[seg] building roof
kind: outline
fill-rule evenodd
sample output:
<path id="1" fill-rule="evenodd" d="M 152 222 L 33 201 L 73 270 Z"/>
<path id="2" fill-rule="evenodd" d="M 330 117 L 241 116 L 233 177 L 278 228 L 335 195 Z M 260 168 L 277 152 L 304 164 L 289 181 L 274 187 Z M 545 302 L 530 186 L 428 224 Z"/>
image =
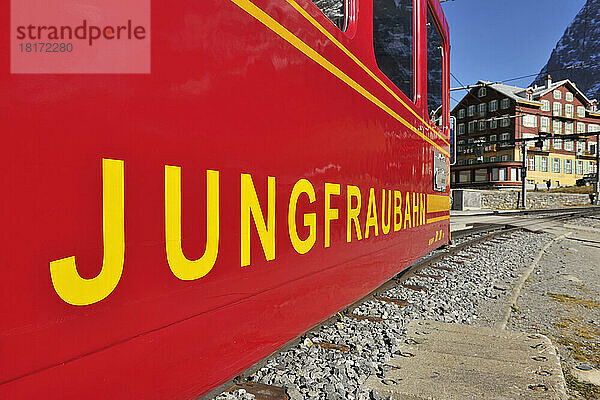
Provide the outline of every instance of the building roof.
<path id="1" fill-rule="evenodd" d="M 534 92 L 533 93 L 534 98 L 538 98 L 559 87 L 566 84 L 581 98 L 584 100 L 586 107 L 588 107 L 592 104 L 592 100 L 588 99 L 587 97 L 574 83 L 567 79 L 556 82 L 553 82 L 547 89 L 546 86 L 536 87 L 533 88 Z"/>
<path id="2" fill-rule="evenodd" d="M 543 104 L 539 101 L 540 97 L 561 86 L 567 84 L 584 102 L 586 109 L 590 107 L 594 101 L 587 98 L 583 92 L 572 82 L 567 79 L 562 81 L 552 82 L 548 87 L 545 86 L 525 88 L 497 83 L 481 80 L 477 81 L 477 85 L 491 88 L 497 91 L 503 95 L 517 102 L 526 103 L 540 106 Z M 529 100 L 527 97 L 527 91 L 531 91 L 533 100 Z M 457 105 L 455 109 L 459 107 L 463 101 L 470 94 L 467 94 Z M 588 109 L 588 112 L 595 114 L 598 112 L 593 112 Z M 470 90 L 477 90 L 474 88 Z"/>
<path id="3" fill-rule="evenodd" d="M 534 103 L 541 106 L 542 104 L 541 102 L 533 100 L 528 100 L 526 96 L 526 89 L 520 87 L 507 85 L 485 81 L 480 80 L 477 84 L 483 84 L 494 89 L 504 95 L 516 101 L 522 102 L 523 101 Z"/>

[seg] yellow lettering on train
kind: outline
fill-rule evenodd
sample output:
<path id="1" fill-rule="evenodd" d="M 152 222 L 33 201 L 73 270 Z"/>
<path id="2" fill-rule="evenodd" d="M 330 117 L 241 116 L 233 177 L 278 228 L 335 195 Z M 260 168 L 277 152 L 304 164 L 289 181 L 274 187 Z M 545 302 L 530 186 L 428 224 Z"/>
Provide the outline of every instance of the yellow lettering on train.
<path id="1" fill-rule="evenodd" d="M 396 191 L 395 189 L 394 194 L 394 232 L 399 231 L 402 229 L 402 195 L 401 191 Z M 391 194 L 390 197 L 391 199 Z"/>
<path id="2" fill-rule="evenodd" d="M 379 228 L 377 220 L 377 214 L 376 203 L 375 192 L 374 188 L 370 188 L 368 206 L 367 215 L 365 225 L 365 239 L 369 238 L 370 231 L 371 226 L 374 228 L 375 236 L 379 236 Z"/>
<path id="3" fill-rule="evenodd" d="M 96 277 L 89 279 L 82 278 L 77 271 L 75 256 L 68 257 L 50 262 L 50 272 L 52 283 L 57 294 L 66 302 L 72 305 L 89 305 L 100 301 L 113 292 L 121 278 L 124 262 L 125 244 L 124 221 L 124 164 L 123 160 L 102 159 L 102 198 L 103 220 L 103 242 L 104 246 L 102 267 L 100 272 Z"/>
<path id="4" fill-rule="evenodd" d="M 207 231 L 205 252 L 199 259 L 190 260 L 183 254 L 182 243 L 182 210 L 181 167 L 165 165 L 165 244 L 168 264 L 174 275 L 181 280 L 193 280 L 201 278 L 210 272 L 216 262 L 219 246 L 219 221 L 220 217 L 219 202 L 219 171 L 207 170 L 207 212 L 206 223 Z"/>
<path id="5" fill-rule="evenodd" d="M 250 174 L 241 174 L 241 215 L 240 219 L 241 225 L 241 237 L 240 256 L 241 266 L 246 266 L 250 265 L 250 215 L 252 215 L 265 256 L 267 261 L 275 259 L 275 190 L 276 178 L 268 176 L 268 189 L 267 220 L 265 221 L 254 185 Z"/>
<path id="6" fill-rule="evenodd" d="M 355 186 L 349 185 L 347 187 L 347 242 L 351 242 L 352 238 L 352 222 L 354 222 L 356 234 L 358 240 L 362 240 L 362 236 L 360 224 L 358 219 L 361 209 L 361 193 L 359 188 Z M 357 204 L 356 208 L 352 208 L 352 198 L 357 198 Z"/>
<path id="7" fill-rule="evenodd" d="M 424 225 L 426 224 L 426 194 L 421 194 L 420 209 L 421 220 L 421 224 Z"/>
<path id="8" fill-rule="evenodd" d="M 419 220 L 419 197 L 418 193 L 413 192 L 412 195 L 413 202 L 412 205 L 412 213 L 413 211 L 412 220 L 412 227 L 416 227 L 420 225 Z"/>
<path id="9" fill-rule="evenodd" d="M 410 194 L 411 193 L 407 192 L 405 198 L 405 203 L 404 222 L 403 229 L 411 228 L 411 217 L 410 204 L 411 206 L 410 198 Z"/>
<path id="10" fill-rule="evenodd" d="M 392 191 L 390 190 L 388 191 L 387 200 L 387 207 L 386 204 L 386 191 L 384 188 L 382 191 L 382 197 L 381 206 L 382 212 L 381 216 L 382 230 L 383 234 L 389 234 L 391 226 L 392 210 Z M 387 211 L 387 222 L 386 219 L 386 209 Z"/>
<path id="11" fill-rule="evenodd" d="M 324 192 L 325 197 L 324 206 L 325 229 L 324 234 L 324 247 L 326 248 L 330 247 L 331 225 L 331 221 L 339 219 L 339 209 L 331 209 L 331 195 L 340 195 L 340 185 L 332 183 L 325 183 L 324 188 Z"/>
<path id="12" fill-rule="evenodd" d="M 316 201 L 316 197 L 313 185 L 307 179 L 299 179 L 294 186 L 290 197 L 288 213 L 288 225 L 290 240 L 295 250 L 300 254 L 304 254 L 311 250 L 315 243 L 316 239 L 316 213 L 312 213 L 304 214 L 303 218 L 304 226 L 309 228 L 309 236 L 304 240 L 300 239 L 297 232 L 296 221 L 296 216 L 297 204 L 299 197 L 302 193 L 306 193 L 311 204 Z"/>

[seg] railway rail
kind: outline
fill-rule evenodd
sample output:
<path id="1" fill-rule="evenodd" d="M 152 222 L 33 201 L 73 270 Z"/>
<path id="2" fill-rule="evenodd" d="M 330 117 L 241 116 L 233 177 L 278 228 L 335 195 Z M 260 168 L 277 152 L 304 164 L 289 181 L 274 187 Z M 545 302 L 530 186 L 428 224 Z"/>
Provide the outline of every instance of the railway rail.
<path id="1" fill-rule="evenodd" d="M 502 214 L 514 216 L 514 222 L 520 221 L 518 226 L 512 224 L 513 221 L 504 221 L 498 224 L 491 223 L 478 225 L 471 228 L 453 232 L 451 245 L 440 248 L 412 265 L 373 291 L 307 331 L 270 356 L 258 363 L 235 378 L 204 396 L 203 399 L 213 399 L 225 393 L 232 392 L 242 389 L 247 393 L 254 395 L 256 399 L 290 399 L 285 388 L 253 381 L 249 378 L 262 368 L 272 359 L 278 355 L 302 343 L 308 343 L 324 349 L 346 353 L 350 351 L 350 346 L 322 341 L 314 342 L 310 339 L 316 335 L 311 333 L 325 326 L 337 324 L 344 318 L 349 318 L 370 323 L 382 322 L 385 318 L 375 315 L 354 313 L 359 307 L 369 301 L 374 301 L 392 304 L 402 307 L 409 304 L 408 299 L 393 297 L 385 294 L 391 289 L 402 287 L 417 292 L 427 291 L 429 287 L 405 283 L 410 277 L 417 277 L 430 280 L 434 285 L 442 276 L 422 271 L 427 268 L 449 272 L 455 269 L 444 266 L 434 266 L 438 262 L 458 254 L 464 254 L 455 263 L 464 264 L 468 258 L 463 252 L 474 246 L 487 242 L 493 242 L 498 236 L 510 234 L 514 232 L 533 229 L 540 224 L 552 221 L 566 220 L 600 214 L 600 207 L 581 207 L 583 208 L 534 210 L 507 212 Z M 533 217 L 524 224 L 524 216 Z M 239 398 L 232 395 L 224 398 Z"/>

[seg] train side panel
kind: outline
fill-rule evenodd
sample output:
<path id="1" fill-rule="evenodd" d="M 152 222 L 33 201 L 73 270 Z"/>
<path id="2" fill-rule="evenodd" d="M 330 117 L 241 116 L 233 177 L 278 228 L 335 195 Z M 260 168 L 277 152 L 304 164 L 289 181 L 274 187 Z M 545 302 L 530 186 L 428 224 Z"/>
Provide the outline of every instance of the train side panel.
<path id="1" fill-rule="evenodd" d="M 350 31 L 342 34 L 310 1 L 254 0 L 206 0 L 195 2 L 152 3 L 152 73 L 137 75 L 57 75 L 9 74 L 6 51 L 0 79 L 3 171 L 2 289 L 0 293 L 0 399 L 27 399 L 49 394 L 64 399 L 142 398 L 147 399 L 193 399 L 222 384 L 320 321 L 364 295 L 449 239 L 447 192 L 433 192 L 433 153 L 448 154 L 447 131 L 436 133 L 428 127 L 427 108 L 422 99 L 413 105 L 378 69 L 372 50 L 372 2 L 362 0 Z M 123 245 L 122 273 L 114 289 L 99 300 L 66 284 L 62 293 L 58 275 L 51 276 L 51 263 L 63 269 L 74 263 L 80 282 L 101 275 L 104 261 L 119 264 L 119 244 Z M 176 263 L 166 252 L 168 231 L 172 249 L 180 249 L 185 260 L 208 260 L 203 264 Z M 103 234 L 109 207 L 115 222 L 112 239 Z M 177 204 L 181 205 L 181 244 L 176 239 Z M 418 73 L 417 91 L 424 95 L 426 74 Z M 105 193 L 109 186 L 117 191 L 122 181 L 122 199 Z M 425 1 L 421 2 L 419 29 L 423 33 Z M 116 259 L 105 256 L 109 240 L 115 251 Z M 423 71 L 425 54 L 417 55 L 417 70 Z M 9 14 L 5 6 L 1 20 L 9 27 Z M 217 229 L 206 229 L 217 213 Z M 123 219 L 121 231 L 117 222 L 121 203 Z M 331 41 L 318 27 L 322 26 L 335 40 Z M 216 251 L 214 264 L 210 262 L 210 251 Z"/>

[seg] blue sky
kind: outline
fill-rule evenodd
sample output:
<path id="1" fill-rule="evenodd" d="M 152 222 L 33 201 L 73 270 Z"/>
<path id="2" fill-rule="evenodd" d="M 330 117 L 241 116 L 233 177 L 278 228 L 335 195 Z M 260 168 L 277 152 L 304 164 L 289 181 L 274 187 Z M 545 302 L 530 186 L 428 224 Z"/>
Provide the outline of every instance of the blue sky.
<path id="1" fill-rule="evenodd" d="M 565 30 L 585 3 L 585 0 L 451 0 L 441 4 L 450 27 L 451 57 L 451 72 L 466 85 L 472 84 L 481 79 L 495 81 L 536 73 L 545 65 L 553 49 Z M 518 86 L 528 86 L 534 78 L 527 78 L 519 81 L 512 81 L 506 83 Z M 455 91 L 450 95 L 459 101 L 465 95 L 466 91 Z M 452 77 L 451 88 L 460 86 Z M 452 108 L 457 103 L 451 99 Z"/>

